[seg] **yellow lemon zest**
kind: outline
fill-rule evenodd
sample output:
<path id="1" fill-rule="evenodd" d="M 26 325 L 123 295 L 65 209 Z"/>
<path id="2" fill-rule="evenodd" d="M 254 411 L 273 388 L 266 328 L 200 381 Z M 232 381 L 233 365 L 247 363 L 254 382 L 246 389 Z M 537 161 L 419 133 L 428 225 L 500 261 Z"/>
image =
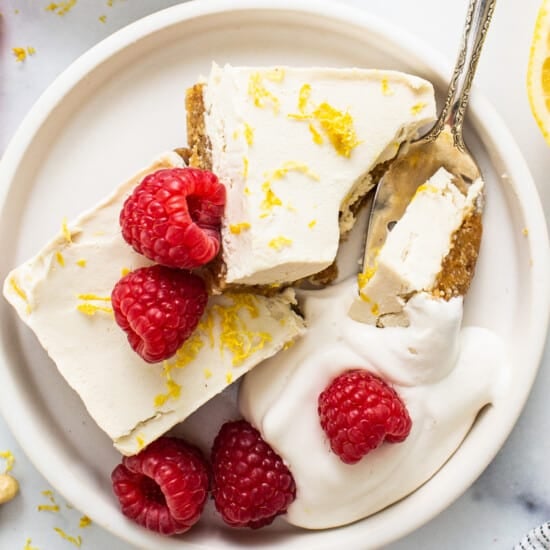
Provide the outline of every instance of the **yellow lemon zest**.
<path id="1" fill-rule="evenodd" d="M 243 157 L 243 177 L 245 180 L 248 176 L 249 166 L 249 161 L 248 157 L 244 156 Z"/>
<path id="2" fill-rule="evenodd" d="M 353 119 L 350 113 L 341 111 L 332 106 L 328 102 L 323 102 L 314 110 L 313 115 L 320 124 L 337 153 L 344 157 L 349 158 L 353 149 L 360 143 L 355 132 Z"/>
<path id="3" fill-rule="evenodd" d="M 245 313 L 252 318 L 257 318 L 259 314 L 257 299 L 252 294 L 229 293 L 224 296 L 231 302 L 227 304 L 215 304 L 213 308 L 219 317 L 221 330 L 220 337 L 220 348 L 223 353 L 226 349 L 233 354 L 232 365 L 236 366 L 240 364 L 247 358 L 264 347 L 267 342 L 271 341 L 271 336 L 268 332 L 250 330 L 247 325 Z"/>
<path id="4" fill-rule="evenodd" d="M 266 88 L 264 82 L 263 82 L 265 74 L 258 72 L 252 72 L 249 78 L 248 93 L 252 99 L 255 106 L 259 108 L 263 108 L 270 104 L 275 114 L 278 114 L 280 107 L 280 101 L 275 95 Z"/>
<path id="5" fill-rule="evenodd" d="M 290 160 L 283 163 L 281 167 L 273 171 L 272 176 L 273 179 L 281 179 L 285 177 L 288 173 L 292 171 L 297 172 L 303 174 L 312 179 L 316 181 L 320 179 L 319 175 L 314 172 L 310 170 L 307 164 L 295 161 Z"/>
<path id="6" fill-rule="evenodd" d="M 12 470 L 15 463 L 15 458 L 12 452 L 8 450 L 4 451 L 0 451 L 0 458 L 4 459 L 5 461 L 5 466 L 4 473 L 8 473 Z"/>
<path id="7" fill-rule="evenodd" d="M 140 434 L 139 433 L 136 437 L 136 441 L 139 450 L 143 449 L 145 446 L 145 442 L 144 437 Z"/>
<path id="8" fill-rule="evenodd" d="M 79 521 L 79 527 L 81 528 L 85 528 L 91 525 L 92 521 L 88 516 L 85 515 L 81 517 Z"/>
<path id="9" fill-rule="evenodd" d="M 387 78 L 382 78 L 381 83 L 382 94 L 386 96 L 395 94 L 393 90 L 392 90 L 390 86 Z"/>
<path id="10" fill-rule="evenodd" d="M 314 219 L 312 220 L 308 223 L 308 227 L 311 229 L 316 225 L 317 221 L 317 220 Z"/>
<path id="11" fill-rule="evenodd" d="M 12 52 L 16 58 L 17 63 L 18 62 L 22 62 L 26 60 L 27 54 L 26 49 L 22 47 L 12 47 Z"/>
<path id="12" fill-rule="evenodd" d="M 309 123 L 309 130 L 312 135 L 312 140 L 313 138 L 314 143 L 321 145 L 324 143 L 322 136 L 312 123 Z"/>
<path id="13" fill-rule="evenodd" d="M 27 312 L 30 313 L 30 304 L 26 293 L 19 285 L 17 281 L 14 276 L 12 276 L 9 281 L 9 283 L 14 292 L 27 304 Z"/>
<path id="14" fill-rule="evenodd" d="M 246 141 L 249 146 L 253 146 L 254 136 L 254 130 L 250 125 L 245 122 L 244 125 L 244 134 Z"/>
<path id="15" fill-rule="evenodd" d="M 420 103 L 417 103 L 411 107 L 411 114 L 415 116 L 417 115 L 425 108 L 427 104 L 423 102 L 418 102 Z"/>
<path id="16" fill-rule="evenodd" d="M 58 264 L 62 267 L 66 266 L 65 265 L 65 260 L 63 254 L 59 251 L 58 250 L 55 254 L 55 257 Z"/>
<path id="17" fill-rule="evenodd" d="M 231 233 L 234 234 L 239 234 L 243 231 L 249 229 L 251 227 L 250 223 L 246 222 L 239 222 L 241 223 L 234 224 L 230 224 L 229 227 Z"/>
<path id="18" fill-rule="evenodd" d="M 269 241 L 268 246 L 278 251 L 287 246 L 289 246 L 292 244 L 292 240 L 287 238 L 283 236 L 279 236 Z"/>
<path id="19" fill-rule="evenodd" d="M 264 214 L 266 215 L 271 211 L 273 207 L 282 205 L 282 202 L 276 194 L 272 191 L 271 185 L 269 181 L 265 181 L 262 185 L 262 190 L 264 193 L 264 198 L 260 206 L 260 207 Z"/>
<path id="20" fill-rule="evenodd" d="M 229 384 L 231 384 L 233 380 L 233 375 L 229 370 L 226 374 L 226 382 Z"/>
<path id="21" fill-rule="evenodd" d="M 67 243 L 72 243 L 72 235 L 68 227 L 67 222 L 67 218 L 63 218 L 61 226 L 61 232 L 64 238 Z"/>
<path id="22" fill-rule="evenodd" d="M 100 306 L 88 303 L 77 304 L 77 310 L 82 313 L 89 316 L 94 316 L 98 312 L 103 312 L 112 314 L 113 312 L 112 308 L 104 306 Z"/>
<path id="23" fill-rule="evenodd" d="M 53 527 L 54 531 L 61 537 L 65 540 L 71 543 L 77 547 L 80 548 L 82 544 L 82 539 L 80 535 L 76 537 L 69 535 L 60 528 L 58 527 Z"/>
<path id="24" fill-rule="evenodd" d="M 87 260 L 82 258 L 75 261 L 76 265 L 77 265 L 82 268 L 86 267 L 87 261 Z"/>
<path id="25" fill-rule="evenodd" d="M 102 15 L 98 17 L 98 20 L 103 23 L 106 23 L 107 17 L 106 15 Z"/>
<path id="26" fill-rule="evenodd" d="M 367 269 L 363 272 L 358 274 L 357 277 L 358 284 L 359 288 L 360 289 L 364 288 L 376 272 L 377 269 L 375 265 L 375 267 L 367 267 Z"/>

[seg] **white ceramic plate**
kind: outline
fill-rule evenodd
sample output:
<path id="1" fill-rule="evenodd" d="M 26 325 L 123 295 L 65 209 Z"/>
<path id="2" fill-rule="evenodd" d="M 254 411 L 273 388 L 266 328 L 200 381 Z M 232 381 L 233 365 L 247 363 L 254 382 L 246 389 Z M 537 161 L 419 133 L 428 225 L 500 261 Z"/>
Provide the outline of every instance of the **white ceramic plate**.
<path id="1" fill-rule="evenodd" d="M 204 1 L 179 5 L 141 20 L 110 37 L 83 56 L 55 81 L 34 107 L 12 141 L 0 168 L 0 194 L 4 205 L 0 222 L 0 251 L 2 280 L 7 270 L 34 254 L 57 229 L 63 216 L 71 217 L 94 204 L 117 184 L 159 152 L 185 143 L 183 91 L 208 69 L 211 61 L 258 65 L 273 64 L 379 67 L 410 71 L 431 79 L 441 91 L 448 71 L 437 56 L 406 35 L 362 12 L 319 1 L 297 9 L 295 1 Z M 387 544 L 425 523 L 456 499 L 484 469 L 504 442 L 523 406 L 535 376 L 547 328 L 549 304 L 549 262 L 546 229 L 533 182 L 513 140 L 486 100 L 474 94 L 469 117 L 468 141 L 483 169 L 488 189 L 484 239 L 476 279 L 467 300 L 465 321 L 491 328 L 503 337 L 513 368 L 513 381 L 492 407 L 484 411 L 457 452 L 429 482 L 408 497 L 368 519 L 343 528 L 321 532 L 301 531 L 279 521 L 271 528 L 258 531 L 230 530 L 219 523 L 210 507 L 198 526 L 180 539 L 163 539 L 132 524 L 120 514 L 110 488 L 110 472 L 119 459 L 106 436 L 93 424 L 77 396 L 66 385 L 30 331 L 24 328 L 4 301 L 0 305 L 1 324 L 0 409 L 35 466 L 64 497 L 104 527 L 140 547 L 160 549 L 181 547 L 212 548 L 236 546 L 302 548 L 371 547 Z M 230 396 L 225 395 L 213 405 L 219 418 L 231 416 Z"/>

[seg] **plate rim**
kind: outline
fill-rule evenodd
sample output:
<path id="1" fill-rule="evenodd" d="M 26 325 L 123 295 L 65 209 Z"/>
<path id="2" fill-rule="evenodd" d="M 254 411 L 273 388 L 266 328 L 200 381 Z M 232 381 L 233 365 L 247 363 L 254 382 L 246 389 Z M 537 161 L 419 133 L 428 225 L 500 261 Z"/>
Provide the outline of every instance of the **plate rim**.
<path id="1" fill-rule="evenodd" d="M 21 160 L 43 124 L 48 120 L 55 108 L 87 74 L 132 43 L 167 28 L 199 17 L 216 15 L 224 12 L 259 11 L 294 12 L 320 18 L 331 18 L 383 36 L 386 40 L 402 49 L 407 48 L 440 77 L 450 72 L 444 58 L 421 40 L 409 34 L 406 29 L 370 14 L 367 9 L 343 5 L 331 0 L 322 0 L 298 6 L 289 0 L 196 0 L 175 5 L 151 14 L 120 29 L 91 48 L 70 64 L 45 90 L 25 117 L 10 141 L 0 161 L 0 211 L 6 207 L 6 199 Z M 484 134 L 498 137 L 499 148 L 514 161 L 508 166 L 512 181 L 522 181 L 522 211 L 529 211 L 530 224 L 534 228 L 527 237 L 530 250 L 537 250 L 537 260 L 532 267 L 532 292 L 536 294 L 538 300 L 533 300 L 530 318 L 544 321 L 534 325 L 538 331 L 531 341 L 537 344 L 530 349 L 527 362 L 535 364 L 530 377 L 524 383 L 526 388 L 515 404 L 514 412 L 492 448 L 492 452 L 484 453 L 483 466 L 471 470 L 461 490 L 455 492 L 417 520 L 403 522 L 397 535 L 387 536 L 378 542 L 386 544 L 404 536 L 430 520 L 458 498 L 477 478 L 498 452 L 514 427 L 527 400 L 539 367 L 545 343 L 550 312 L 550 252 L 545 218 L 536 187 L 521 151 L 504 123 L 490 103 L 482 94 L 475 90 L 472 94 L 469 116 L 481 138 Z M 5 396 L 9 389 L 18 389 L 15 380 L 11 380 L 4 343 L 0 341 L 0 356 L 3 364 L 0 370 L 0 380 L 5 379 L 0 386 L 0 412 L 26 455 L 40 473 L 63 495 L 70 496 L 69 501 L 78 502 L 78 490 L 59 490 L 57 480 L 67 476 L 42 465 L 40 448 L 36 449 L 31 442 L 17 433 L 15 419 L 9 413 Z M 113 520 L 96 510 L 88 511 L 91 518 L 115 536 L 134 544 L 141 544 L 126 533 L 119 532 L 111 524 Z M 204 547 L 176 538 L 177 545 L 200 548 Z M 349 534 L 349 543 L 359 541 Z M 139 539 L 143 542 L 144 538 L 141 529 Z"/>

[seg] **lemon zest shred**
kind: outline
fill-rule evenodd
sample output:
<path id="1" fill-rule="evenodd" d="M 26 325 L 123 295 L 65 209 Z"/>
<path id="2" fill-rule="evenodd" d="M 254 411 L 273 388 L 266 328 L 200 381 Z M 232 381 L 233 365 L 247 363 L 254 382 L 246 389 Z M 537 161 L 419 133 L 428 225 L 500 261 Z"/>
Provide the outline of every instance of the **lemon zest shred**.
<path id="1" fill-rule="evenodd" d="M 86 259 L 81 258 L 75 261 L 76 265 L 82 268 L 86 267 L 87 261 Z"/>
<path id="2" fill-rule="evenodd" d="M 46 497 L 49 502 L 48 504 L 42 504 L 37 506 L 37 511 L 48 511 L 56 513 L 60 511 L 60 507 L 56 501 L 53 492 L 50 490 L 41 491 L 41 494 Z"/>
<path id="3" fill-rule="evenodd" d="M 319 175 L 314 172 L 310 170 L 307 164 L 295 161 L 290 160 L 283 163 L 281 167 L 273 171 L 272 176 L 273 179 L 281 179 L 285 177 L 288 173 L 292 171 L 297 172 L 303 174 L 312 179 L 319 182 L 320 178 Z"/>
<path id="4" fill-rule="evenodd" d="M 145 446 L 145 441 L 142 435 L 140 434 L 138 434 L 135 439 L 139 450 L 143 449 Z"/>
<path id="5" fill-rule="evenodd" d="M 313 116 L 317 120 L 329 139 L 337 153 L 344 157 L 349 158 L 353 149 L 360 143 L 355 132 L 353 123 L 353 119 L 350 113 L 341 111 L 332 106 L 326 102 L 322 102 L 313 112 Z"/>
<path id="6" fill-rule="evenodd" d="M 129 274 L 131 271 L 130 269 L 126 267 L 122 267 L 121 270 L 121 276 L 123 277 Z"/>
<path id="7" fill-rule="evenodd" d="M 425 102 L 419 102 L 417 103 L 411 107 L 411 114 L 415 116 L 419 114 L 427 105 Z"/>
<path id="8" fill-rule="evenodd" d="M 32 546 L 32 540 L 31 538 L 27 538 L 24 545 L 23 550 L 39 550 L 38 547 L 34 546 Z"/>
<path id="9" fill-rule="evenodd" d="M 225 376 L 227 384 L 231 384 L 233 380 L 233 376 L 232 372 L 228 371 Z"/>
<path id="10" fill-rule="evenodd" d="M 390 87 L 389 83 L 388 78 L 382 78 L 381 83 L 382 94 L 386 96 L 393 95 L 394 93 L 393 89 Z"/>
<path id="11" fill-rule="evenodd" d="M 288 349 L 294 345 L 296 340 L 292 339 L 284 343 L 282 350 L 284 351 Z"/>
<path id="12" fill-rule="evenodd" d="M 280 107 L 280 101 L 275 95 L 266 88 L 263 82 L 264 75 L 259 72 L 252 72 L 249 78 L 248 93 L 252 99 L 255 106 L 259 108 L 264 108 L 270 103 L 275 114 L 278 114 Z"/>
<path id="13" fill-rule="evenodd" d="M 361 289 L 365 287 L 376 272 L 377 268 L 377 266 L 373 266 L 375 267 L 367 267 L 365 271 L 357 275 L 357 278 L 359 289 Z"/>
<path id="14" fill-rule="evenodd" d="M 311 229 L 316 225 L 317 221 L 318 220 L 314 219 L 312 220 L 308 223 L 308 227 Z"/>
<path id="15" fill-rule="evenodd" d="M 77 310 L 82 313 L 89 316 L 94 316 L 98 312 L 103 312 L 112 314 L 113 312 L 112 308 L 104 306 L 100 306 L 93 304 L 87 303 L 77 304 Z"/>
<path id="16" fill-rule="evenodd" d="M 371 308 L 371 312 L 374 316 L 378 316 L 380 312 L 379 307 L 379 306 L 376 302 Z"/>
<path id="17" fill-rule="evenodd" d="M 254 129 L 250 125 L 245 122 L 244 125 L 244 136 L 248 145 L 252 147 L 254 140 Z"/>
<path id="18" fill-rule="evenodd" d="M 1 458 L 5 460 L 5 467 L 4 472 L 5 474 L 11 471 L 12 470 L 15 463 L 15 458 L 12 452 L 8 450 L 4 451 L 0 451 L 0 458 Z"/>
<path id="19" fill-rule="evenodd" d="M 53 527 L 54 530 L 60 537 L 76 546 L 76 547 L 80 548 L 82 544 L 82 539 L 80 535 L 76 537 L 69 535 L 59 527 Z"/>
<path id="20" fill-rule="evenodd" d="M 63 254 L 59 251 L 58 250 L 55 254 L 55 257 L 58 264 L 62 267 L 66 266 L 65 265 L 65 260 Z"/>
<path id="21" fill-rule="evenodd" d="M 68 227 L 67 218 L 63 218 L 62 220 L 61 227 L 61 232 L 64 238 L 67 243 L 72 243 L 72 235 Z"/>
<path id="22" fill-rule="evenodd" d="M 441 191 L 440 190 L 439 188 L 433 185 L 428 183 L 424 183 L 418 187 L 411 201 L 417 198 L 419 194 L 426 193 L 430 193 L 437 194 Z"/>
<path id="23" fill-rule="evenodd" d="M 43 505 L 38 505 L 37 507 L 38 511 L 44 511 L 59 512 L 60 509 L 58 505 L 57 504 L 53 505 L 49 505 L 45 504 Z"/>
<path id="24" fill-rule="evenodd" d="M 211 378 L 213 374 L 211 370 L 207 368 L 205 368 L 204 371 L 204 377 L 207 379 Z"/>
<path id="25" fill-rule="evenodd" d="M 13 47 L 12 50 L 13 55 L 16 57 L 16 61 L 19 62 L 24 62 L 27 56 L 27 52 L 25 48 L 21 47 Z"/>
<path id="26" fill-rule="evenodd" d="M 45 10 L 55 13 L 60 16 L 63 16 L 69 12 L 76 4 L 78 0 L 65 0 L 57 3 L 53 2 L 46 6 Z"/>
<path id="27" fill-rule="evenodd" d="M 91 525 L 92 521 L 88 516 L 85 515 L 81 517 L 79 521 L 79 528 L 85 528 Z"/>
<path id="28" fill-rule="evenodd" d="M 281 235 L 277 237 L 270 240 L 268 244 L 268 246 L 278 251 L 279 251 L 283 248 L 292 244 L 292 240 L 285 237 Z"/>
<path id="29" fill-rule="evenodd" d="M 324 143 L 322 136 L 312 123 L 309 123 L 309 130 L 312 135 L 312 140 L 313 138 L 314 143 L 321 145 Z"/>
<path id="30" fill-rule="evenodd" d="M 229 300 L 230 304 L 215 304 L 212 309 L 216 312 L 219 318 L 221 330 L 220 337 L 220 350 L 222 354 L 226 349 L 233 354 L 232 366 L 236 366 L 240 364 L 247 358 L 261 349 L 272 339 L 268 332 L 250 330 L 246 322 L 245 311 L 253 319 L 259 317 L 258 301 L 252 294 L 228 293 L 224 297 Z"/>
<path id="31" fill-rule="evenodd" d="M 260 206 L 261 209 L 266 216 L 267 216 L 274 206 L 282 206 L 282 202 L 278 196 L 274 193 L 271 187 L 271 183 L 269 181 L 265 181 L 262 185 L 262 190 L 264 193 L 264 198 Z"/>
<path id="32" fill-rule="evenodd" d="M 306 109 L 310 100 L 311 92 L 311 85 L 306 83 L 302 85 L 299 92 L 298 99 L 298 109 L 300 113 L 304 114 L 306 113 Z"/>
<path id="33" fill-rule="evenodd" d="M 103 23 L 106 23 L 107 17 L 107 16 L 103 14 L 98 17 L 98 20 Z"/>
<path id="34" fill-rule="evenodd" d="M 241 223 L 234 224 L 230 224 L 229 227 L 230 232 L 237 235 L 241 233 L 242 231 L 250 229 L 251 225 L 247 222 L 239 222 Z"/>
<path id="35" fill-rule="evenodd" d="M 340 155 L 349 158 L 353 149 L 362 142 L 358 140 L 354 127 L 353 118 L 349 112 L 344 112 L 337 109 L 326 102 L 322 102 L 311 114 L 289 114 L 288 117 L 298 120 L 307 121 L 316 120 L 319 124 L 336 151 Z M 316 143 L 320 143 L 321 136 L 315 137 L 320 132 L 312 133 L 313 138 Z M 310 133 L 313 126 L 310 121 Z"/>
<path id="36" fill-rule="evenodd" d="M 249 170 L 249 161 L 248 157 L 244 156 L 243 157 L 243 179 L 247 179 Z"/>
<path id="37" fill-rule="evenodd" d="M 9 283 L 14 292 L 29 306 L 29 301 L 26 293 L 19 285 L 17 281 L 13 275 L 10 279 Z"/>
<path id="38" fill-rule="evenodd" d="M 28 55 L 30 55 L 31 56 L 36 54 L 36 49 L 32 46 L 27 46 L 26 50 Z"/>

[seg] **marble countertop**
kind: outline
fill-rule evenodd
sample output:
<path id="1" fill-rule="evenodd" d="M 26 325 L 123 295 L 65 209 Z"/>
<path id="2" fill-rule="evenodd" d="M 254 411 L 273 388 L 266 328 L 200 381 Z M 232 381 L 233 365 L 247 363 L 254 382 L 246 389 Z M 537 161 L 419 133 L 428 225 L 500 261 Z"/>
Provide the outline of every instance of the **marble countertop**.
<path id="1" fill-rule="evenodd" d="M 532 527 L 550 519 L 550 409 L 547 390 L 550 386 L 550 354 L 548 344 L 540 371 L 527 405 L 512 434 L 493 462 L 473 486 L 448 509 L 422 528 L 387 548 L 392 550 L 413 549 L 465 549 L 510 548 Z M 178 0 L 79 0 L 63 18 L 45 10 L 50 1 L 1 0 L 0 8 L 0 152 L 4 150 L 18 125 L 39 95 L 69 63 L 94 44 L 119 28 L 153 11 L 179 3 Z M 525 86 L 528 53 L 539 0 L 500 0 L 478 70 L 477 85 L 491 100 L 511 130 L 530 167 L 543 202 L 547 223 L 550 216 L 550 153 L 530 114 Z M 14 472 L 22 487 L 19 498 L 0 508 L 0 550 L 22 550 L 28 537 L 39 550 L 74 548 L 69 542 L 60 538 L 52 528 L 56 526 L 82 536 L 82 548 L 91 549 L 130 550 L 129 546 L 95 525 L 78 529 L 81 512 L 68 507 L 59 496 L 60 514 L 37 511 L 38 504 L 47 504 L 47 497 L 40 492 L 51 488 L 27 459 L 0 417 L 0 451 L 10 449 L 16 457 Z M 406 29 L 434 47 L 453 62 L 460 35 L 467 0 L 444 2 L 437 0 L 339 0 L 343 3 L 365 9 Z M 16 63 L 11 47 L 30 45 L 37 51 L 24 63 Z"/>

